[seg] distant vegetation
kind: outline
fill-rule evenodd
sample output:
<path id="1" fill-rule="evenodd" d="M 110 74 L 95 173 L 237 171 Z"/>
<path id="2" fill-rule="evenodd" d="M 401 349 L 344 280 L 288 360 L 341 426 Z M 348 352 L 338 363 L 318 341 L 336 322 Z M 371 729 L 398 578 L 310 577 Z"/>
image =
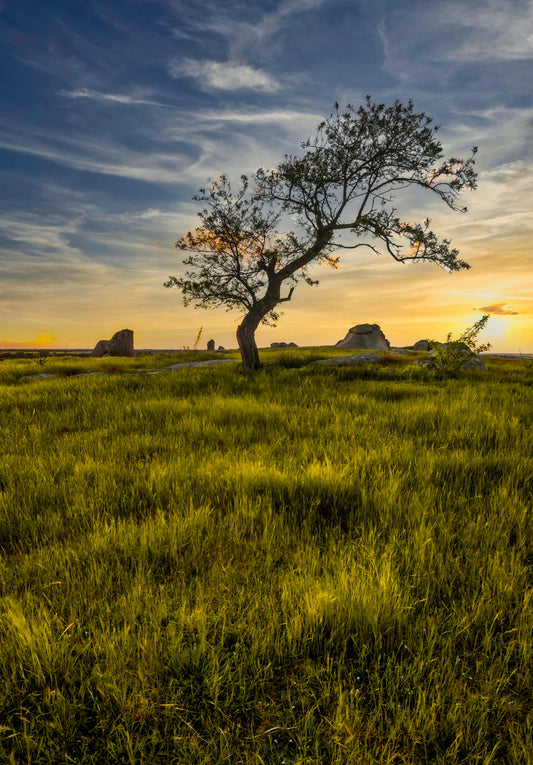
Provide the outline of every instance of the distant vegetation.
<path id="1" fill-rule="evenodd" d="M 120 359 L 21 360 L 0 362 L 1 459 L 0 464 L 0 761 L 8 763 L 270 764 L 528 763 L 533 749 L 532 707 L 533 627 L 533 534 L 530 515 L 533 490 L 532 362 L 488 358 L 489 371 L 440 380 L 405 356 L 390 356 L 387 364 L 352 367 L 309 366 L 308 362 L 339 350 L 264 351 L 264 367 L 253 374 L 231 365 L 152 375 L 132 372 L 186 360 L 186 354 Z M 20 382 L 21 377 L 46 370 L 62 375 L 50 380 Z M 67 375 L 100 369 L 107 375 L 72 379 Z"/>

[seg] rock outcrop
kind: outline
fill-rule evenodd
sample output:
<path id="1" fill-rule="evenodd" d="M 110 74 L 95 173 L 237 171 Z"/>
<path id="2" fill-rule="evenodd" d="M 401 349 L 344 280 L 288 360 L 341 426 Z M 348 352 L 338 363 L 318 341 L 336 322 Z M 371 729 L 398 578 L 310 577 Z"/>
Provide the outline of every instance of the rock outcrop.
<path id="1" fill-rule="evenodd" d="M 378 324 L 360 324 L 350 328 L 345 338 L 336 343 L 336 347 L 350 349 L 385 350 L 390 350 L 390 344 Z"/>
<path id="2" fill-rule="evenodd" d="M 296 348 L 299 346 L 295 343 L 293 342 L 288 343 L 284 342 L 273 342 L 270 347 L 273 348 Z"/>
<path id="3" fill-rule="evenodd" d="M 122 329 L 114 334 L 110 340 L 99 340 L 91 354 L 93 357 L 114 356 L 134 357 L 133 331 L 129 329 Z"/>

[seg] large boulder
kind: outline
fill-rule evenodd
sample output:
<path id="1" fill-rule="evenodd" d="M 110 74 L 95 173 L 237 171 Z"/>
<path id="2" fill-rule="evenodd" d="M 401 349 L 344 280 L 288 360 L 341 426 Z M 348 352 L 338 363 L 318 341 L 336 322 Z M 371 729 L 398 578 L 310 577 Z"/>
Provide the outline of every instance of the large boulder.
<path id="1" fill-rule="evenodd" d="M 431 351 L 432 347 L 430 341 L 426 339 L 423 339 L 418 341 L 411 347 L 415 351 Z"/>
<path id="2" fill-rule="evenodd" d="M 102 357 L 108 354 L 109 340 L 99 340 L 93 350 L 91 355 L 94 357 Z"/>
<path id="3" fill-rule="evenodd" d="M 336 347 L 350 349 L 386 350 L 390 350 L 390 344 L 378 324 L 360 324 L 350 328 L 345 338 L 336 343 Z"/>
<path id="4" fill-rule="evenodd" d="M 110 340 L 99 340 L 92 352 L 92 357 L 115 356 L 134 357 L 133 331 L 129 329 L 124 329 L 115 333 Z"/>

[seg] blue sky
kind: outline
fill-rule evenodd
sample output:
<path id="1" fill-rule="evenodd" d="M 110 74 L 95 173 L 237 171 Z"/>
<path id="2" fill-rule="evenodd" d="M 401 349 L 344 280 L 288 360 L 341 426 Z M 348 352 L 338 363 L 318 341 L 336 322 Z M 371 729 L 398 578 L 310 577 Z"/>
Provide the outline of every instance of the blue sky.
<path id="1" fill-rule="evenodd" d="M 180 274 L 182 255 L 172 247 L 175 239 L 197 223 L 198 204 L 190 199 L 200 186 L 224 171 L 232 178 L 277 164 L 284 154 L 294 152 L 336 102 L 358 105 L 369 92 L 379 102 L 410 99 L 441 126 L 440 137 L 447 155 L 466 156 L 478 144 L 479 189 L 465 198 L 469 213 L 455 214 L 423 196 L 412 195 L 401 202 L 415 220 L 429 216 L 437 233 L 450 238 L 472 270 L 449 274 L 432 265 L 405 266 L 360 250 L 342 255 L 342 270 L 314 269 L 319 287 L 299 286 L 277 327 L 258 331 L 259 346 L 279 339 L 300 344 L 334 344 L 354 323 L 379 323 L 392 344 L 408 344 L 426 336 L 442 339 L 448 331 L 459 332 L 488 311 L 492 317 L 484 336 L 498 350 L 533 352 L 533 153 L 533 2 L 529 0 L 273 0 L 149 0 L 82 2 L 0 0 L 0 189 L 0 341 L 87 348 L 122 327 L 134 328 L 136 347 L 177 348 L 192 344 L 200 325 L 219 344 L 234 348 L 238 314 L 184 308 L 176 292 L 162 287 L 169 274 Z"/>

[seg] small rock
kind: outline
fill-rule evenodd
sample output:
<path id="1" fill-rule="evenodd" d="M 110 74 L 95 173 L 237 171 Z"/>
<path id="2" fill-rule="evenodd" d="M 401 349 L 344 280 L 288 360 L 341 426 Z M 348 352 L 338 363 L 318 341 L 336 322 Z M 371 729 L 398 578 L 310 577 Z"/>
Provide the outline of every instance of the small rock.
<path id="1" fill-rule="evenodd" d="M 214 351 L 215 349 L 215 343 L 214 339 L 212 339 L 207 342 L 207 351 Z"/>
<path id="2" fill-rule="evenodd" d="M 479 355 L 474 355 L 468 360 L 462 364 L 462 369 L 475 369 L 483 371 L 488 371 L 488 368 L 483 360 Z"/>

